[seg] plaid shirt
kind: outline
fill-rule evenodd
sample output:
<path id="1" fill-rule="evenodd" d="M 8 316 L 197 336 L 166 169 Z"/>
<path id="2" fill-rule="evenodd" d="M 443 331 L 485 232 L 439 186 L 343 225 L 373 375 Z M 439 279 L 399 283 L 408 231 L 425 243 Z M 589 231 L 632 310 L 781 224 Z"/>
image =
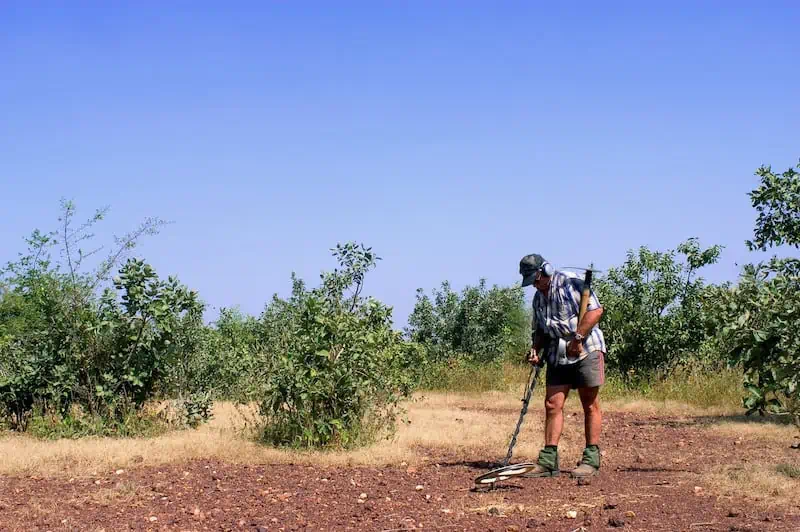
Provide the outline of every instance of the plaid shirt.
<path id="1" fill-rule="evenodd" d="M 543 331 L 553 339 L 563 338 L 566 342 L 573 338 L 577 330 L 579 309 L 584 280 L 575 273 L 556 271 L 551 278 L 549 291 L 547 296 L 537 289 L 532 300 L 534 313 L 532 325 Z M 583 341 L 583 352 L 578 358 L 572 359 L 562 356 L 558 360 L 554 360 L 556 350 L 552 351 L 552 358 L 548 356 L 548 363 L 561 365 L 575 363 L 585 358 L 590 353 L 597 350 L 607 354 L 604 336 L 597 324 Z M 592 289 L 586 311 L 597 309 L 601 307 L 598 299 Z"/>

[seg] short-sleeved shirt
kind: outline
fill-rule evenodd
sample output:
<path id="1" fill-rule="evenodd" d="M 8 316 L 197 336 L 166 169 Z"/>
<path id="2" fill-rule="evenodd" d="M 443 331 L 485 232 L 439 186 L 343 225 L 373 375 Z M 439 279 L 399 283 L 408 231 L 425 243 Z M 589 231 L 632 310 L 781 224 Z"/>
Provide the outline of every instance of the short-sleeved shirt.
<path id="1" fill-rule="evenodd" d="M 534 293 L 533 302 L 533 324 L 554 339 L 560 338 L 568 341 L 573 338 L 577 330 L 579 309 L 584 280 L 575 273 L 556 271 L 551 278 L 549 291 L 546 297 L 539 289 Z M 603 333 L 596 324 L 583 341 L 584 352 L 578 357 L 573 359 L 562 356 L 555 360 L 547 361 L 559 365 L 576 363 L 595 351 L 607 352 Z M 586 311 L 597 309 L 601 306 L 595 293 L 592 289 Z"/>

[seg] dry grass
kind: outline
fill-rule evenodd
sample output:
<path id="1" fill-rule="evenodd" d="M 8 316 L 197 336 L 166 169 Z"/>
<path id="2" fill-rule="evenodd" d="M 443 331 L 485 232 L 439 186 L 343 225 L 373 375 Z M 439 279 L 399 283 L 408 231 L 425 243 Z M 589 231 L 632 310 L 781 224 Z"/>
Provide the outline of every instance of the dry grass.
<path id="1" fill-rule="evenodd" d="M 121 502 L 130 503 L 135 500 L 140 491 L 144 491 L 134 482 L 130 481 L 122 481 L 112 486 L 102 488 L 96 491 L 95 490 L 80 498 L 67 501 L 71 504 L 81 504 L 110 506 L 116 503 Z"/>
<path id="2" fill-rule="evenodd" d="M 793 425 L 784 423 L 766 422 L 759 418 L 748 418 L 739 415 L 727 420 L 723 420 L 708 427 L 709 431 L 718 435 L 731 438 L 740 438 L 744 440 L 757 441 L 766 443 L 785 444 L 792 441 L 798 434 L 798 429 Z"/>
<path id="3" fill-rule="evenodd" d="M 223 458 L 228 461 L 242 463 L 310 463 L 322 465 L 354 465 L 417 464 L 423 462 L 426 448 L 443 448 L 458 453 L 484 452 L 499 459 L 504 455 L 511 435 L 519 417 L 521 393 L 488 392 L 478 395 L 438 393 L 426 394 L 423 399 L 409 403 L 407 417 L 410 423 L 401 423 L 392 441 L 383 441 L 367 448 L 347 452 L 301 451 L 280 450 L 257 444 L 243 434 L 248 414 L 243 415 L 232 404 L 224 403 L 215 406 L 214 420 L 197 430 L 179 431 L 152 438 L 96 438 L 41 440 L 25 435 L 10 434 L 0 438 L 0 474 L 27 475 L 96 476 L 123 469 L 205 458 Z M 540 399 L 533 398 L 522 428 L 522 432 L 514 451 L 515 459 L 533 459 L 542 443 L 542 416 Z M 565 457 L 579 454 L 582 443 L 582 419 L 568 418 L 565 424 L 565 433 L 560 446 Z"/>
<path id="4" fill-rule="evenodd" d="M 511 392 L 457 393 L 426 393 L 407 405 L 409 423 L 401 423 L 393 440 L 380 442 L 370 447 L 348 452 L 301 452 L 275 449 L 255 443 L 242 432 L 248 418 L 229 403 L 217 404 L 212 422 L 196 430 L 180 431 L 152 438 L 130 439 L 92 438 L 45 441 L 22 435 L 0 436 L 0 474 L 19 475 L 58 475 L 75 477 L 105 475 L 116 470 L 196 459 L 221 458 L 231 462 L 256 464 L 289 462 L 322 465 L 355 465 L 420 464 L 425 458 L 426 449 L 442 449 L 466 459 L 502 459 L 519 416 L 524 382 Z M 543 442 L 543 391 L 540 387 L 534 394 L 514 452 L 514 460 L 533 460 Z M 615 399 L 602 402 L 605 412 L 624 410 L 663 415 L 715 415 L 727 413 L 726 408 L 703 409 L 672 402 L 660 401 Z M 566 416 L 563 436 L 558 449 L 565 464 L 577 459 L 583 446 L 583 416 Z M 745 430 L 764 438 L 779 440 L 790 434 L 790 428 L 741 423 Z M 571 394 L 566 406 L 566 413 L 581 413 L 578 394 Z M 740 430 L 737 422 L 714 426 L 709 430 L 726 431 Z"/>
<path id="5" fill-rule="evenodd" d="M 781 467 L 773 464 L 749 464 L 743 467 L 726 466 L 717 468 L 705 475 L 708 483 L 715 491 L 725 497 L 731 496 L 744 497 L 763 507 L 800 510 L 800 501 L 797 497 L 800 487 L 800 480 L 789 475 L 782 471 Z M 799 466 L 783 464 L 789 470 Z"/>
<path id="6" fill-rule="evenodd" d="M 703 416 L 718 417 L 735 416 L 741 413 L 741 409 L 729 406 L 717 406 L 703 407 L 671 400 L 662 400 L 635 398 L 615 398 L 604 402 L 606 410 L 622 412 L 631 412 L 652 415 L 685 416 Z"/>
<path id="7" fill-rule="evenodd" d="M 631 379 L 624 378 L 612 371 L 608 372 L 602 395 L 607 399 L 618 400 L 645 400 L 660 403 L 687 405 L 702 409 L 741 410 L 741 399 L 745 393 L 741 370 L 724 368 L 710 370 L 690 366 L 675 368 L 666 373 L 635 376 Z M 478 393 L 490 391 L 521 391 L 532 368 L 525 364 L 505 362 L 500 364 L 470 364 L 440 365 L 431 369 L 429 389 L 437 392 Z M 546 369 L 541 371 L 538 387 L 543 387 Z"/>

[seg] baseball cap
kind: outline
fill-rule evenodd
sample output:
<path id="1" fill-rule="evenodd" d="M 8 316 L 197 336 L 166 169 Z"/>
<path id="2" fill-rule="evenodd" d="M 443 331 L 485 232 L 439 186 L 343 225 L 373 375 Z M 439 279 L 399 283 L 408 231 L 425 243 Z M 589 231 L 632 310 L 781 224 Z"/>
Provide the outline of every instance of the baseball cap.
<path id="1" fill-rule="evenodd" d="M 546 261 L 540 254 L 530 254 L 523 257 L 520 262 L 519 269 L 519 273 L 523 276 L 522 285 L 520 286 L 524 287 L 532 284 L 536 274 L 542 267 L 542 266 Z"/>

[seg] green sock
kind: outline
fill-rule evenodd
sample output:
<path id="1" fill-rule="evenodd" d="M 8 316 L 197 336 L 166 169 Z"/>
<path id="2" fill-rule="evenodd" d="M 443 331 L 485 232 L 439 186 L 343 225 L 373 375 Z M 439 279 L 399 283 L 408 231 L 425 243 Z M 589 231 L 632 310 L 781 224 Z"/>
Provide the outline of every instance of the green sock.
<path id="1" fill-rule="evenodd" d="M 595 444 L 589 445 L 585 448 L 583 453 L 582 462 L 593 466 L 594 467 L 599 469 L 600 465 L 600 453 L 599 446 Z"/>
<path id="2" fill-rule="evenodd" d="M 558 455 L 557 446 L 553 445 L 545 445 L 545 447 L 540 451 L 538 461 L 539 464 L 553 470 L 558 469 Z"/>

